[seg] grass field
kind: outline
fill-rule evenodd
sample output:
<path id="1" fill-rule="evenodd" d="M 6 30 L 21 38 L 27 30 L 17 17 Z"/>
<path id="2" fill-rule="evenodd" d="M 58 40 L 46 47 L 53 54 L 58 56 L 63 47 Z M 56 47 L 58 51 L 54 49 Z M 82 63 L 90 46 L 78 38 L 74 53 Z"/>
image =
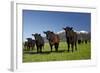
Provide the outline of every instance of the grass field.
<path id="1" fill-rule="evenodd" d="M 42 49 L 43 53 L 38 54 L 35 52 L 37 52 L 35 47 L 34 50 L 29 52 L 30 51 L 23 51 L 23 62 L 37 62 L 52 61 L 56 61 L 71 60 L 80 60 L 91 59 L 91 44 L 89 43 L 85 44 L 85 43 L 78 45 L 77 46 L 78 50 L 77 48 L 77 51 L 71 52 L 73 51 L 67 52 L 67 46 L 66 42 L 60 42 L 58 50 L 60 51 L 56 52 L 55 53 L 55 49 L 53 47 L 53 52 L 49 52 L 51 51 L 50 47 L 48 43 L 45 43 L 45 45 L 43 51 Z"/>

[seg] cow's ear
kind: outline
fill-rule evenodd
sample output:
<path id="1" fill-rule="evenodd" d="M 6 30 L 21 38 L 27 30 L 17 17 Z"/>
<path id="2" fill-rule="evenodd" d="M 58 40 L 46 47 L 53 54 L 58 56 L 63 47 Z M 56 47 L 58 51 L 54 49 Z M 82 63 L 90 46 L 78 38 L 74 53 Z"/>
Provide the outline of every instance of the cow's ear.
<path id="1" fill-rule="evenodd" d="M 72 30 L 74 28 L 72 27 L 69 29 Z"/>
<path id="2" fill-rule="evenodd" d="M 53 31 L 50 32 L 53 33 Z"/>
<path id="3" fill-rule="evenodd" d="M 25 38 L 28 40 L 30 38 Z"/>
<path id="4" fill-rule="evenodd" d="M 66 28 L 62 28 L 65 30 L 66 30 Z"/>
<path id="5" fill-rule="evenodd" d="M 34 36 L 34 34 L 31 35 Z"/>
<path id="6" fill-rule="evenodd" d="M 45 33 L 47 32 L 43 31 L 44 34 L 47 34 Z"/>
<path id="7" fill-rule="evenodd" d="M 37 34 L 40 36 L 41 36 L 41 34 Z"/>

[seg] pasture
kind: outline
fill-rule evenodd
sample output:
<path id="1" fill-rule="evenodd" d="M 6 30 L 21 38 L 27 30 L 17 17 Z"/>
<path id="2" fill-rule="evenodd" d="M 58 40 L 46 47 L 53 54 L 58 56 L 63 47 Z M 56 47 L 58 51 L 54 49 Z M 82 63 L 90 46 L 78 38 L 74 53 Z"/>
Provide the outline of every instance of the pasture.
<path id="1" fill-rule="evenodd" d="M 43 49 L 42 48 L 42 53 L 38 53 L 37 55 L 36 45 L 33 51 L 24 51 L 23 49 L 23 61 L 24 63 L 31 62 L 42 62 L 53 61 L 57 61 L 72 60 L 84 60 L 91 59 L 91 44 L 88 42 L 86 45 L 85 43 L 81 44 L 77 44 L 77 51 L 73 50 L 75 51 L 73 53 L 70 49 L 70 52 L 67 52 L 67 46 L 66 42 L 60 42 L 58 50 L 58 52 L 55 52 L 55 48 L 53 46 L 53 51 L 52 53 L 50 47 L 48 43 L 45 43 L 45 45 Z"/>

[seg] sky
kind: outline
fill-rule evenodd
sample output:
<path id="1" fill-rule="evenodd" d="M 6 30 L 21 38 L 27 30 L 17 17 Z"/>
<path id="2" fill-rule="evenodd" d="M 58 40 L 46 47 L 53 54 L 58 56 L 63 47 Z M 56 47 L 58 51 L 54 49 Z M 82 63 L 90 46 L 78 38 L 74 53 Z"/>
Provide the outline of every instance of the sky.
<path id="1" fill-rule="evenodd" d="M 56 11 L 58 12 L 54 11 L 44 11 L 28 10 L 23 10 L 23 39 L 25 42 L 25 39 L 29 37 L 34 39 L 31 34 L 34 33 L 38 33 L 42 35 L 43 36 L 44 36 L 46 35 L 42 32 L 44 31 L 48 31 L 49 30 L 55 32 L 55 33 L 60 31 L 64 29 L 61 28 L 68 26 L 73 27 L 73 29 L 79 31 L 84 31 L 82 30 L 87 31 L 89 31 L 87 32 L 91 31 L 91 15 L 90 13 L 86 13 L 72 12 L 60 12 Z"/>

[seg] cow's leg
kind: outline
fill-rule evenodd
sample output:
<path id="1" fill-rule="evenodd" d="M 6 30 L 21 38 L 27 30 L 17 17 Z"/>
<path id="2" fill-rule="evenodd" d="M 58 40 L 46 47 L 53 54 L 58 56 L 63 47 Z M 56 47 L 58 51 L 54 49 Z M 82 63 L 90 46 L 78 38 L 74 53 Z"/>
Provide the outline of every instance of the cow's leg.
<path id="1" fill-rule="evenodd" d="M 30 50 L 28 51 L 31 51 L 31 44 L 30 46 Z"/>
<path id="2" fill-rule="evenodd" d="M 33 50 L 33 46 L 31 46 L 31 52 Z"/>
<path id="3" fill-rule="evenodd" d="M 30 45 L 28 45 L 28 51 L 30 51 Z"/>
<path id="4" fill-rule="evenodd" d="M 31 51 L 31 46 L 29 46 L 29 51 Z"/>
<path id="5" fill-rule="evenodd" d="M 31 46 L 31 52 L 33 50 L 33 46 Z"/>
<path id="6" fill-rule="evenodd" d="M 33 45 L 32 48 L 31 50 L 33 50 Z"/>
<path id="7" fill-rule="evenodd" d="M 34 49 L 34 45 L 32 45 L 32 51 Z"/>
<path id="8" fill-rule="evenodd" d="M 28 46 L 28 51 L 30 51 L 30 46 Z"/>
<path id="9" fill-rule="evenodd" d="M 59 44 L 57 42 L 55 45 L 56 53 L 58 50 L 58 48 Z"/>
<path id="10" fill-rule="evenodd" d="M 33 51 L 35 46 L 33 44 L 32 49 Z"/>
<path id="11" fill-rule="evenodd" d="M 31 45 L 31 49 L 30 49 L 32 52 L 32 43 Z"/>
<path id="12" fill-rule="evenodd" d="M 32 45 L 32 50 L 34 50 L 35 46 L 36 45 Z"/>
<path id="13" fill-rule="evenodd" d="M 77 43 L 75 41 L 75 49 L 77 52 Z"/>
<path id="14" fill-rule="evenodd" d="M 40 46 L 40 53 L 42 53 L 42 46 Z"/>
<path id="15" fill-rule="evenodd" d="M 26 48 L 26 52 L 27 51 L 28 47 L 29 46 L 24 47 Z"/>
<path id="16" fill-rule="evenodd" d="M 37 45 L 37 53 L 39 53 L 39 47 Z"/>
<path id="17" fill-rule="evenodd" d="M 67 50 L 69 53 L 70 44 L 68 42 L 68 50 Z"/>
<path id="18" fill-rule="evenodd" d="M 74 51 L 74 44 L 73 43 L 71 44 L 72 52 Z"/>
<path id="19" fill-rule="evenodd" d="M 29 51 L 29 46 L 27 46 L 27 51 Z"/>
<path id="20" fill-rule="evenodd" d="M 52 53 L 52 46 L 54 45 L 50 44 L 51 51 Z"/>
<path id="21" fill-rule="evenodd" d="M 43 50 L 44 48 L 44 43 L 42 46 Z"/>

